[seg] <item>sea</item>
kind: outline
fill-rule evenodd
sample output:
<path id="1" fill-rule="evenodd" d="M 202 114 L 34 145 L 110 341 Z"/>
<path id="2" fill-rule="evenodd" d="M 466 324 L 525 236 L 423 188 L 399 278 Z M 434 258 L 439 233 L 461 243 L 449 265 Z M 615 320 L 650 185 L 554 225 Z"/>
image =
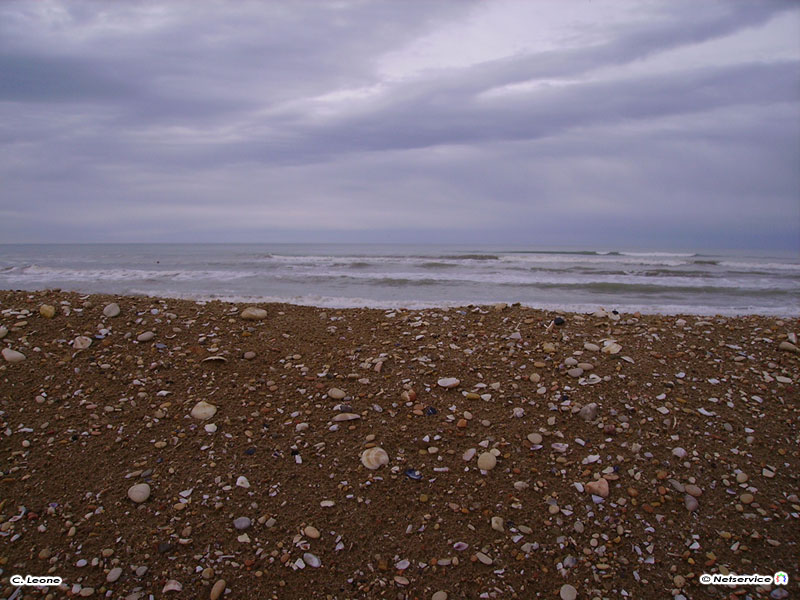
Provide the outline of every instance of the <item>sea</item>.
<path id="1" fill-rule="evenodd" d="M 645 249 L 525 247 L 506 245 L 287 244 L 0 244 L 0 289 L 39 290 L 53 288 L 88 293 L 104 293 L 243 302 L 280 302 L 327 307 L 419 308 L 489 304 L 503 302 L 553 310 L 587 312 L 599 309 L 664 314 L 800 316 L 800 257 L 797 253 L 769 251 L 667 251 Z"/>

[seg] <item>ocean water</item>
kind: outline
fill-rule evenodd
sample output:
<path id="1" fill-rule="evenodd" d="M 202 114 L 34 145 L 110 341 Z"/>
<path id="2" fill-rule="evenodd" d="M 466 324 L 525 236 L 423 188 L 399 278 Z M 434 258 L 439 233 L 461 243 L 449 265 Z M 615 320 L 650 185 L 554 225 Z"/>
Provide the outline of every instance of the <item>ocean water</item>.
<path id="1" fill-rule="evenodd" d="M 515 302 L 538 308 L 590 311 L 599 307 L 629 312 L 800 316 L 800 258 L 797 254 L 770 252 L 622 250 L 610 248 L 551 248 L 463 245 L 295 244 L 12 244 L 0 246 L 0 289 L 33 290 L 55 288 L 74 291 L 240 301 L 276 301 L 331 307 L 422 307 Z"/>

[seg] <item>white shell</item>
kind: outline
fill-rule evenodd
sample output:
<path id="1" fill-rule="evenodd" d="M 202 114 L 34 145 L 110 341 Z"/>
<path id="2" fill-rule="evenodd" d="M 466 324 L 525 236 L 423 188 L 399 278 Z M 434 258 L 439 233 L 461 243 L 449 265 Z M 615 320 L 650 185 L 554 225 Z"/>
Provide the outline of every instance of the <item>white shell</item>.
<path id="1" fill-rule="evenodd" d="M 373 447 L 364 451 L 361 456 L 361 463 L 367 468 L 371 470 L 375 470 L 389 462 L 389 457 L 385 450 L 379 447 Z"/>
<path id="2" fill-rule="evenodd" d="M 453 377 L 443 378 L 438 380 L 438 385 L 444 388 L 452 388 L 456 387 L 460 384 L 460 380 Z"/>
<path id="3" fill-rule="evenodd" d="M 182 584 L 175 580 L 169 580 L 167 582 L 162 590 L 162 593 L 166 593 L 172 591 L 178 592 L 182 591 Z"/>
<path id="4" fill-rule="evenodd" d="M 216 355 L 215 356 L 211 356 L 204 359 L 200 362 L 206 363 L 204 362 L 228 362 L 226 358 L 222 356 Z"/>
<path id="5" fill-rule="evenodd" d="M 191 411 L 191 416 L 196 419 L 201 420 L 205 420 L 210 418 L 214 416 L 217 411 L 217 407 L 204 401 L 199 401 L 194 407 Z"/>
<path id="6" fill-rule="evenodd" d="M 92 343 L 92 339 L 88 337 L 84 336 L 79 336 L 74 339 L 73 344 L 73 349 L 78 350 L 83 350 L 89 348 Z"/>
<path id="7" fill-rule="evenodd" d="M 333 417 L 332 421 L 337 422 L 347 421 L 359 419 L 362 417 L 358 414 L 352 413 L 340 413 Z"/>

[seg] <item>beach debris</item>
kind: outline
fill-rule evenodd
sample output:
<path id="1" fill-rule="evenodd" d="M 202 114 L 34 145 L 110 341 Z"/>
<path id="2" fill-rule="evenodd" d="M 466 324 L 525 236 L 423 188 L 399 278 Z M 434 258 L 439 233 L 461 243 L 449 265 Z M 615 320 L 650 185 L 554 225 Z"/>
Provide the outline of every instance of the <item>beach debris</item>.
<path id="1" fill-rule="evenodd" d="M 389 456 L 383 448 L 377 446 L 364 450 L 361 456 L 361 463 L 368 469 L 375 470 L 384 465 L 388 464 L 389 460 Z"/>

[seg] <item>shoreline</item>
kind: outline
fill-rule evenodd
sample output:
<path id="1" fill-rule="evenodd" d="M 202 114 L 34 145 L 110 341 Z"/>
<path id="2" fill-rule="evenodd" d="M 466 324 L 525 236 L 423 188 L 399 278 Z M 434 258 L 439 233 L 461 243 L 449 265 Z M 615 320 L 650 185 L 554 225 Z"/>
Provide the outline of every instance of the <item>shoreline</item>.
<path id="1" fill-rule="evenodd" d="M 75 294 L 82 296 L 95 296 L 129 298 L 146 298 L 156 300 L 171 300 L 204 303 L 216 302 L 235 305 L 260 305 L 265 304 L 310 307 L 322 310 L 368 310 L 385 311 L 396 310 L 411 311 L 471 309 L 477 307 L 490 308 L 498 304 L 546 313 L 590 315 L 598 311 L 615 312 L 621 315 L 687 318 L 736 318 L 757 317 L 784 320 L 800 320 L 800 309 L 795 313 L 763 312 L 737 312 L 735 308 L 728 312 L 701 311 L 697 312 L 688 311 L 677 305 L 669 305 L 669 310 L 659 310 L 662 306 L 650 307 L 644 306 L 612 305 L 607 309 L 601 304 L 534 304 L 523 302 L 498 302 L 476 303 L 456 301 L 399 301 L 344 297 L 319 297 L 315 300 L 302 301 L 272 296 L 253 296 L 181 293 L 169 294 L 99 292 L 48 287 L 39 289 L 0 289 L 0 293 Z"/>
<path id="2" fill-rule="evenodd" d="M 798 320 L 755 315 L 738 316 L 569 313 L 504 304 L 435 309 L 320 308 L 282 303 L 247 303 L 25 290 L 0 292 L 0 424 L 5 433 L 0 450 L 0 523 L 3 597 L 13 594 L 10 575 L 52 575 L 65 580 L 50 596 L 110 597 L 285 598 L 559 598 L 619 597 L 623 589 L 634 598 L 693 597 L 710 591 L 698 580 L 703 573 L 789 573 L 790 586 L 738 586 L 757 598 L 786 598 L 800 572 L 795 531 L 800 521 L 800 473 Z"/>

